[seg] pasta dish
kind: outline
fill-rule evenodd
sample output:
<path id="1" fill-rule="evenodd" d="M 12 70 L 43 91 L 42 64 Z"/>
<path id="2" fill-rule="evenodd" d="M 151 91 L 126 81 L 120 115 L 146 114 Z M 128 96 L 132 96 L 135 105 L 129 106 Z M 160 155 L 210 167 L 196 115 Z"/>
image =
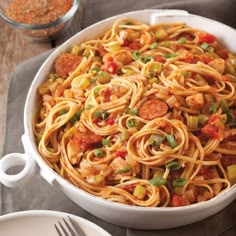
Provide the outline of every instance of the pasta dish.
<path id="1" fill-rule="evenodd" d="M 74 185 L 93 195 L 118 203 L 146 207 L 179 207 L 209 200 L 229 189 L 236 181 L 236 121 L 235 117 L 236 97 L 236 57 L 213 35 L 180 22 L 150 25 L 128 18 L 123 18 L 115 21 L 109 29 L 97 38 L 78 43 L 58 57 L 54 64 L 53 70 L 39 88 L 40 103 L 34 115 L 33 126 L 39 153 L 52 169 Z"/>

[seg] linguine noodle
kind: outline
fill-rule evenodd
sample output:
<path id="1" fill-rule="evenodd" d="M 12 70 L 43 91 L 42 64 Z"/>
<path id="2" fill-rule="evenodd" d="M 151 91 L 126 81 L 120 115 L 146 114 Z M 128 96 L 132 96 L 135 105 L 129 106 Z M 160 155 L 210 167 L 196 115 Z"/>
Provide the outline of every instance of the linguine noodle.
<path id="1" fill-rule="evenodd" d="M 76 186 L 96 196 L 123 204 L 147 207 L 177 207 L 209 200 L 229 189 L 236 181 L 236 125 L 235 121 L 236 83 L 236 56 L 222 45 L 214 35 L 192 28 L 184 23 L 162 23 L 151 26 L 132 19 L 123 18 L 115 21 L 111 28 L 100 37 L 76 45 L 56 60 L 54 69 L 47 79 L 38 89 L 41 101 L 35 113 L 33 124 L 39 152 L 43 158 L 56 172 Z"/>

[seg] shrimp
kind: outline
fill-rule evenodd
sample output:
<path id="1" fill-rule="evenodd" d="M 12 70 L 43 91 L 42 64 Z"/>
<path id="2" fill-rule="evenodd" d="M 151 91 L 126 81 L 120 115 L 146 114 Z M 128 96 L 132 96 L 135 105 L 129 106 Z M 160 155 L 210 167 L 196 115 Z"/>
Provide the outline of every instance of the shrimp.
<path id="1" fill-rule="evenodd" d="M 187 105 L 192 109 L 197 110 L 203 109 L 202 108 L 204 104 L 204 99 L 202 94 L 200 93 L 196 93 L 198 94 L 191 95 L 186 97 L 186 101 Z"/>

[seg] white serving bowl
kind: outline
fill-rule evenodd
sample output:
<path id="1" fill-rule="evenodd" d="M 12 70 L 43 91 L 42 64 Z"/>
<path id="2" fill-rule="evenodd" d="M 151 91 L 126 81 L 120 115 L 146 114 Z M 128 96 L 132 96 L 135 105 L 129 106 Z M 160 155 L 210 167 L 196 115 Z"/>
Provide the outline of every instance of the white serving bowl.
<path id="1" fill-rule="evenodd" d="M 203 17 L 190 14 L 186 11 L 172 10 L 141 10 L 127 13 L 109 18 L 95 24 L 85 29 L 74 36 L 62 45 L 48 57 L 37 73 L 29 90 L 24 111 L 24 133 L 22 140 L 26 154 L 12 153 L 5 156 L 0 160 L 0 181 L 4 184 L 10 187 L 16 187 L 25 183 L 30 176 L 38 170 L 41 176 L 47 180 L 53 186 L 59 186 L 66 195 L 81 207 L 92 214 L 104 220 L 114 224 L 131 228 L 142 229 L 165 229 L 189 224 L 206 218 L 218 212 L 235 200 L 236 196 L 236 185 L 232 186 L 229 190 L 218 196 L 208 201 L 195 204 L 189 206 L 161 208 L 157 207 L 147 207 L 129 206 L 109 201 L 92 195 L 72 185 L 52 170 L 41 157 L 37 149 L 32 128 L 32 118 L 38 99 L 36 91 L 38 87 L 45 79 L 52 69 L 53 64 L 57 57 L 75 44 L 87 40 L 91 39 L 107 30 L 117 18 L 126 17 L 130 17 L 150 24 L 154 24 L 160 22 L 184 22 L 193 27 L 201 29 L 213 34 L 225 44 L 231 51 L 236 52 L 236 45 L 233 39 L 236 38 L 236 30 L 218 22 Z M 17 165 L 24 165 L 23 171 L 15 175 L 7 175 L 7 169 Z"/>

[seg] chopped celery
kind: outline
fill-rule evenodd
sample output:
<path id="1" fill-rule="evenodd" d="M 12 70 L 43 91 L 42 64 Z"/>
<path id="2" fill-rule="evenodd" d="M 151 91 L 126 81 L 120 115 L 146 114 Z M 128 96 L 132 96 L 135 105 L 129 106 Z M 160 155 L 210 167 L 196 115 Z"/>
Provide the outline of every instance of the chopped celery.
<path id="1" fill-rule="evenodd" d="M 235 165 L 231 165 L 227 167 L 227 174 L 230 180 L 236 179 L 236 163 Z"/>
<path id="2" fill-rule="evenodd" d="M 198 123 L 200 126 L 204 126 L 204 125 L 209 118 L 205 115 L 204 114 L 200 114 L 199 116 L 198 114 Z"/>
<path id="3" fill-rule="evenodd" d="M 187 119 L 187 127 L 191 129 L 197 129 L 198 127 L 199 120 L 198 116 L 188 116 Z"/>
<path id="4" fill-rule="evenodd" d="M 122 130 L 120 136 L 120 142 L 124 142 L 125 141 L 129 138 L 129 134 L 128 130 Z"/>
<path id="5" fill-rule="evenodd" d="M 163 39 L 168 36 L 168 33 L 163 29 L 158 29 L 155 33 L 155 38 L 159 40 Z"/>
<path id="6" fill-rule="evenodd" d="M 144 198 L 146 194 L 146 188 L 143 186 L 139 184 L 135 187 L 133 194 L 134 196 L 140 200 L 144 199 Z"/>

